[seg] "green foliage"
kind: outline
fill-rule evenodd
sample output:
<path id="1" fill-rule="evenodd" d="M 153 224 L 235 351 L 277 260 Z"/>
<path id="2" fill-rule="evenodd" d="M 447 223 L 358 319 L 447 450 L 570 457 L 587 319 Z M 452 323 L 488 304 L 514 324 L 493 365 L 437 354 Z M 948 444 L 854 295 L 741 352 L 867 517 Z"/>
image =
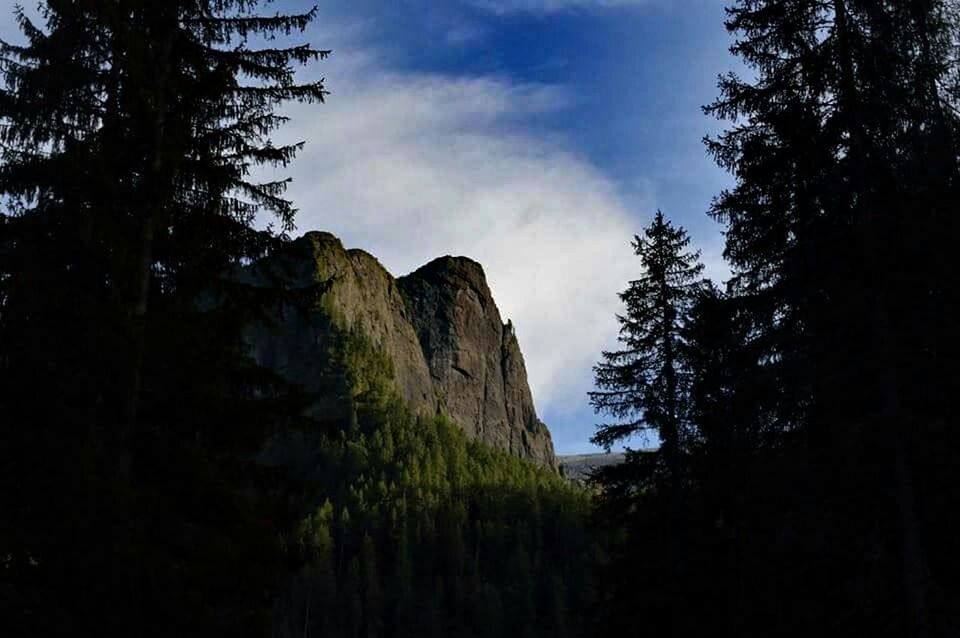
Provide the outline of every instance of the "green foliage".
<path id="1" fill-rule="evenodd" d="M 591 595 L 591 572 L 599 550 L 586 528 L 590 505 L 588 494 L 551 472 L 469 439 L 460 428 L 441 415 L 413 415 L 393 393 L 390 361 L 357 332 L 344 332 L 332 356 L 343 367 L 351 389 L 352 418 L 346 418 L 338 435 L 325 438 L 316 467 L 321 475 L 309 486 L 307 513 L 295 532 L 285 538 L 293 562 L 306 561 L 308 568 L 283 601 L 284 612 L 278 616 L 289 632 L 303 631 L 304 623 L 326 636 L 474 636 L 514 634 L 533 636 L 577 635 L 584 629 Z"/>

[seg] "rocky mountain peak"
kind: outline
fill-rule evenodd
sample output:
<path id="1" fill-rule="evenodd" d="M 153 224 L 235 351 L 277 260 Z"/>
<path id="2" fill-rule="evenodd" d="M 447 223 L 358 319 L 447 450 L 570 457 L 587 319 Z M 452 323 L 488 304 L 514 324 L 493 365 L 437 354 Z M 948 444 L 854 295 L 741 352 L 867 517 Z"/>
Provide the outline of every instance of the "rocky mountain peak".
<path id="1" fill-rule="evenodd" d="M 327 232 L 311 232 L 292 243 L 286 252 L 258 265 L 256 269 L 268 269 L 275 276 L 281 273 L 303 286 L 330 279 L 334 282 L 323 312 L 333 313 L 343 329 L 359 331 L 392 360 L 397 393 L 414 411 L 444 412 L 470 435 L 494 447 L 550 467 L 557 466 L 549 431 L 536 415 L 526 375 L 525 365 L 512 324 L 503 322 L 480 263 L 465 257 L 439 257 L 403 278 L 395 279 L 371 254 L 358 250 L 346 250 L 338 238 Z M 261 334 L 254 345 L 256 357 L 294 380 L 311 388 L 311 357 L 319 357 L 325 333 L 307 325 L 282 320 L 279 335 Z M 315 323 L 329 322 L 329 317 L 317 317 Z"/>

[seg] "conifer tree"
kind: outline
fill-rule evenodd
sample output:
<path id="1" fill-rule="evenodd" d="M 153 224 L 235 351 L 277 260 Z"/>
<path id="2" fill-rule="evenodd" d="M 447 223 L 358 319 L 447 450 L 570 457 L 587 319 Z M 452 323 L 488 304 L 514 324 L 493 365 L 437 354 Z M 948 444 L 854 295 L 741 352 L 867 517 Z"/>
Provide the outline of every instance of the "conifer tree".
<path id="1" fill-rule="evenodd" d="M 598 412 L 615 417 L 616 422 L 599 426 L 593 441 L 609 450 L 614 443 L 625 441 L 647 430 L 653 430 L 659 438 L 672 489 L 677 490 L 681 479 L 680 458 L 685 417 L 686 396 L 688 392 L 688 374 L 683 354 L 683 329 L 701 283 L 702 266 L 697 253 L 688 252 L 689 238 L 683 229 L 674 227 L 660 211 L 642 236 L 636 236 L 633 245 L 644 275 L 632 282 L 620 296 L 625 306 L 625 314 L 618 317 L 622 350 L 603 352 L 603 361 L 595 367 L 598 390 L 590 394 L 591 403 Z"/>
<path id="2" fill-rule="evenodd" d="M 624 467 L 597 475 L 604 492 L 605 507 L 623 510 L 627 526 L 637 528 L 636 503 L 636 496 L 647 488 L 662 496 L 665 532 L 640 531 L 642 541 L 662 546 L 665 563 L 654 577 L 668 580 L 661 594 L 665 604 L 653 604 L 649 631 L 667 631 L 679 636 L 682 623 L 685 525 L 683 519 L 685 472 L 683 456 L 689 433 L 688 405 L 690 389 L 689 367 L 685 355 L 684 335 L 690 312 L 703 283 L 699 254 L 688 250 L 690 241 L 685 229 L 673 226 L 659 210 L 652 222 L 632 244 L 644 273 L 620 295 L 626 312 L 618 317 L 622 349 L 603 353 L 603 361 L 595 367 L 597 390 L 589 395 L 596 412 L 613 416 L 617 422 L 598 426 L 593 442 L 606 448 L 652 429 L 660 443 L 660 449 L 653 457 L 629 450 Z M 640 592 L 617 581 L 647 578 L 628 569 L 619 569 L 608 581 L 608 605 L 633 609 L 637 614 L 645 606 L 633 598 Z M 604 630 L 621 630 L 633 624 L 614 611 L 613 618 L 605 619 Z M 632 541 L 617 565 L 630 565 L 636 557 L 637 548 Z"/>
<path id="3" fill-rule="evenodd" d="M 261 523 L 255 498 L 240 497 L 239 488 L 259 474 L 248 462 L 269 428 L 298 413 L 295 405 L 276 401 L 282 384 L 245 360 L 242 330 L 262 294 L 235 282 L 233 270 L 283 240 L 296 212 L 283 196 L 286 180 L 258 182 L 251 171 L 261 165 L 286 166 L 299 146 L 272 146 L 269 134 L 286 120 L 275 112 L 287 100 L 320 101 L 326 96 L 322 82 L 297 83 L 293 69 L 327 54 L 306 45 L 275 47 L 268 42 L 276 36 L 305 30 L 315 14 L 259 16 L 263 3 L 251 0 L 209 0 L 70 2 L 49 0 L 41 7 L 42 25 L 18 13 L 25 44 L 0 43 L 1 192 L 6 209 L 0 224 L 0 358 L 4 382 L 0 392 L 3 483 L 19 489 L 4 490 L 3 540 L 28 567 L 9 577 L 28 594 L 10 616 L 16 619 L 59 618 L 77 633 L 183 635 L 182 621 L 191 616 L 194 631 L 254 633 L 267 627 L 264 594 L 274 581 L 273 530 Z M 257 230 L 254 224 L 260 212 L 276 215 L 280 230 Z M 145 631 L 144 618 L 166 618 Z M 67 520 L 77 529 L 65 541 Z M 240 565 L 245 573 L 226 576 Z"/>
<path id="4" fill-rule="evenodd" d="M 753 361 L 744 360 L 746 369 L 758 364 L 767 383 L 757 385 L 754 429 L 762 429 L 779 460 L 781 502 L 759 501 L 752 508 L 773 520 L 789 517 L 839 532 L 825 548 L 810 531 L 779 557 L 809 555 L 807 570 L 828 573 L 858 554 L 848 550 L 880 536 L 892 551 L 880 552 L 882 569 L 852 561 L 843 571 L 856 575 L 870 569 L 883 574 L 856 582 L 873 593 L 848 600 L 840 591 L 824 592 L 820 600 L 827 618 L 871 618 L 897 609 L 901 631 L 921 636 L 932 632 L 931 604 L 938 586 L 924 553 L 934 535 L 928 518 L 926 530 L 915 486 L 918 472 L 928 472 L 925 460 L 939 455 L 929 445 L 944 418 L 930 388 L 944 388 L 954 376 L 941 373 L 934 316 L 943 316 L 957 284 L 943 274 L 944 243 L 956 242 L 957 162 L 957 121 L 943 88 L 951 74 L 955 2 L 882 3 L 862 1 L 743 0 L 729 9 L 728 29 L 739 37 L 731 50 L 755 72 L 752 81 L 732 75 L 721 78 L 721 97 L 706 110 L 735 123 L 708 146 L 720 165 L 732 171 L 738 184 L 715 200 L 712 213 L 727 225 L 726 255 L 733 266 L 733 302 L 744 320 Z M 801 472 L 807 484 L 801 492 L 792 487 Z M 875 520 L 889 521 L 883 532 L 877 532 Z M 803 622 L 821 623 L 813 614 Z"/>

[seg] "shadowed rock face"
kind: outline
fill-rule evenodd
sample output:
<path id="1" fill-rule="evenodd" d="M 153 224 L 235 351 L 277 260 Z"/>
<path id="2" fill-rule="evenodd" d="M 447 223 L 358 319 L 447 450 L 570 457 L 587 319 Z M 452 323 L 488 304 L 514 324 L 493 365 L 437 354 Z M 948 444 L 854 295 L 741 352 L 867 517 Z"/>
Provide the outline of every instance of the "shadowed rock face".
<path id="1" fill-rule="evenodd" d="M 383 351 L 393 363 L 396 391 L 415 412 L 444 412 L 470 435 L 500 449 L 547 466 L 557 467 L 549 431 L 536 415 L 520 348 L 510 323 L 504 326 L 480 265 L 466 258 L 442 257 L 407 276 L 396 280 L 371 255 L 359 250 L 345 250 L 338 238 L 328 233 L 313 232 L 294 242 L 284 254 L 267 260 L 254 268 L 253 279 L 261 279 L 267 271 L 295 286 L 307 286 L 333 278 L 333 288 L 325 297 L 323 310 L 304 317 L 296 314 L 281 317 L 274 331 L 257 330 L 252 337 L 252 349 L 256 359 L 312 390 L 321 387 L 325 340 L 333 337 L 329 327 L 331 314 L 339 329 L 357 330 Z"/>

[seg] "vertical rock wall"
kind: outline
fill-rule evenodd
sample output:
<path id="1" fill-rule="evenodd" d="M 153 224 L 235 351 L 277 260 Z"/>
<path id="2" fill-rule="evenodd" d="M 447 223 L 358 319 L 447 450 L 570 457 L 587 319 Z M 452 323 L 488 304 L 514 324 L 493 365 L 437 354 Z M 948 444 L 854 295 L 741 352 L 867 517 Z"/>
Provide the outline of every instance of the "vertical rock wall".
<path id="1" fill-rule="evenodd" d="M 442 257 L 399 280 L 435 386 L 444 403 L 442 409 L 471 435 L 493 446 L 546 465 L 555 464 L 551 439 L 545 425 L 537 418 L 527 380 L 525 365 L 512 325 L 504 324 L 494 301 L 481 266 L 466 258 Z"/>

